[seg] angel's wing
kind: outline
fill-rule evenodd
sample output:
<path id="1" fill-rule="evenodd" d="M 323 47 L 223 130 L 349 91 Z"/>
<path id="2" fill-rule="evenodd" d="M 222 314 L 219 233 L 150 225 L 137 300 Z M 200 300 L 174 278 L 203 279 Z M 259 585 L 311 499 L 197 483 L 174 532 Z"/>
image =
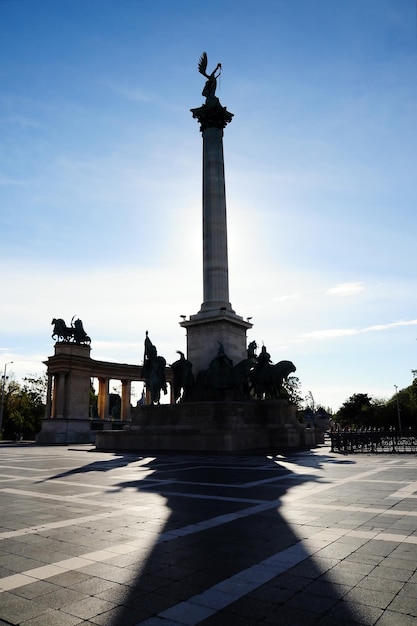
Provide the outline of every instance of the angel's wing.
<path id="1" fill-rule="evenodd" d="M 205 76 L 207 76 L 206 72 L 208 60 L 206 52 L 203 52 L 199 60 L 198 64 L 198 68 L 199 72 Z"/>

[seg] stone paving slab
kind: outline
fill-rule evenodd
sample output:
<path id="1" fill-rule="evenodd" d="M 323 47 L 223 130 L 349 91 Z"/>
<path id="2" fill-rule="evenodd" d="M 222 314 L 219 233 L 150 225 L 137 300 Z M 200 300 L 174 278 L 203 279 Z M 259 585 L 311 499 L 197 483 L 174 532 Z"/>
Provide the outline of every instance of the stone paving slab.
<path id="1" fill-rule="evenodd" d="M 386 626 L 417 624 L 417 455 L 338 455 L 324 446 L 311 451 L 277 455 L 208 455 L 100 453 L 91 446 L 28 446 L 4 444 L 0 446 L 0 625 L 49 626 L 190 626 L 295 624 L 327 626 L 360 624 Z"/>

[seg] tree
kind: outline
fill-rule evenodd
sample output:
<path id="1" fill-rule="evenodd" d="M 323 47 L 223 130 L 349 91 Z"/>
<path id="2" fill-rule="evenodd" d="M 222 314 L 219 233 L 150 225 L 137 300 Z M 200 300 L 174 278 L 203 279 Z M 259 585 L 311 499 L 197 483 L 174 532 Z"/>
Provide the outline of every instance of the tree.
<path id="1" fill-rule="evenodd" d="M 290 403 L 297 405 L 297 408 L 300 409 L 303 399 L 301 395 L 301 384 L 299 378 L 295 376 L 290 376 L 283 380 L 282 387 L 285 392 Z"/>
<path id="2" fill-rule="evenodd" d="M 369 427 L 374 425 L 375 415 L 374 407 L 372 403 L 372 399 L 366 394 L 360 393 L 358 394 L 354 394 L 346 401 L 343 404 L 336 414 L 336 418 L 340 425 L 346 427 Z"/>
<path id="3" fill-rule="evenodd" d="M 41 377 L 30 377 L 24 378 L 22 385 L 11 379 L 6 386 L 4 400 L 3 431 L 3 438 L 8 439 L 33 439 L 35 435 L 40 429 L 45 410 L 46 390 L 46 376 Z"/>
<path id="4" fill-rule="evenodd" d="M 402 429 L 407 428 L 417 428 L 417 382 L 415 379 L 410 386 L 398 391 L 398 394 L 394 395 L 389 402 L 392 408 L 392 413 L 394 413 L 396 417 L 392 420 L 392 424 L 398 427 L 399 420 L 398 419 L 398 410 L 399 408 L 401 425 Z"/>
<path id="5" fill-rule="evenodd" d="M 397 429 L 401 426 L 402 429 L 417 429 L 417 378 L 414 374 L 414 379 L 412 384 L 404 389 L 400 390 L 389 399 L 370 398 L 367 394 L 354 394 L 345 402 L 335 415 L 335 418 L 341 426 L 359 428 L 375 427 L 388 429 L 393 428 Z"/>

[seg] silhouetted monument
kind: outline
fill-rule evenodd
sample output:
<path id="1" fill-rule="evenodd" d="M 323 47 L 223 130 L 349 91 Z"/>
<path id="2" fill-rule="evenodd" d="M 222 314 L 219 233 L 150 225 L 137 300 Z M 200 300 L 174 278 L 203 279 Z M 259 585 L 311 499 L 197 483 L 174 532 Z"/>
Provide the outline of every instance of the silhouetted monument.
<path id="1" fill-rule="evenodd" d="M 203 220 L 203 302 L 199 312 L 179 324 L 187 330 L 187 356 L 193 365 L 194 374 L 207 369 L 217 354 L 219 342 L 223 347 L 224 351 L 235 364 L 246 358 L 246 333 L 253 325 L 235 313 L 229 299 L 226 197 L 223 146 L 223 136 L 226 125 L 232 121 L 233 114 L 223 107 L 215 94 L 216 88 L 216 72 L 221 70 L 220 62 L 209 76 L 206 71 L 207 65 L 207 55 L 203 52 L 198 65 L 199 71 L 208 79 L 203 90 L 206 101 L 202 106 L 191 110 L 193 117 L 199 121 L 203 142 Z"/>
<path id="2" fill-rule="evenodd" d="M 296 419 L 296 406 L 287 401 L 283 383 L 296 368 L 291 361 L 272 362 L 265 345 L 257 356 L 255 341 L 247 345 L 247 331 L 253 325 L 233 310 L 229 296 L 226 199 L 223 142 L 224 129 L 234 117 L 216 96 L 217 79 L 222 69 L 219 62 L 212 73 L 207 73 L 207 54 L 202 53 L 197 69 L 206 79 L 202 94 L 206 101 L 199 107 L 191 110 L 194 119 L 199 122 L 203 145 L 203 166 L 202 187 L 203 301 L 199 311 L 179 323 L 186 331 L 187 355 L 178 350 L 180 358 L 168 367 L 164 356 L 160 357 L 146 330 L 143 366 L 101 362 L 90 359 L 90 339 L 84 330 L 81 320 L 72 321 L 69 328 L 61 318 L 54 320 L 55 356 L 48 358 L 48 398 L 46 414 L 38 441 L 42 443 L 68 443 L 74 441 L 91 440 L 92 429 L 98 431 L 95 439 L 98 450 L 149 450 L 210 451 L 272 450 L 315 444 L 313 429 L 306 430 Z M 120 379 L 122 387 L 119 424 L 111 424 L 109 380 Z M 131 383 L 138 380 L 146 383 L 146 402 L 141 401 L 134 410 L 130 404 Z M 89 414 L 89 396 L 92 377 L 97 377 L 99 386 L 95 416 Z M 160 404 L 161 392 L 168 393 L 168 383 L 171 391 L 170 404 Z"/>
<path id="3" fill-rule="evenodd" d="M 68 327 L 62 318 L 53 318 L 51 324 L 54 326 L 52 335 L 52 339 L 56 339 L 57 341 L 68 342 L 73 342 L 79 345 L 82 344 L 91 344 L 91 339 L 84 330 L 82 321 L 74 316 L 71 321 L 70 327 Z"/>

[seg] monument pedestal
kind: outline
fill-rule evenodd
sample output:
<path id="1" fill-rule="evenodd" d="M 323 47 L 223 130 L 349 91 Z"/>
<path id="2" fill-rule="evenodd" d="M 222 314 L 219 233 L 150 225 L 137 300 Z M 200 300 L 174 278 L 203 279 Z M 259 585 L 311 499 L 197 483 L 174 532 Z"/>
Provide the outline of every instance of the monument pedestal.
<path id="1" fill-rule="evenodd" d="M 82 345 L 66 342 L 56 342 L 55 347 L 55 354 L 46 361 L 48 368 L 48 387 L 45 419 L 42 423 L 42 429 L 36 436 L 36 442 L 43 444 L 76 443 L 91 441 L 89 416 L 90 372 L 91 368 L 90 345 Z"/>
<path id="2" fill-rule="evenodd" d="M 179 323 L 187 332 L 187 358 L 193 365 L 194 377 L 201 371 L 208 369 L 211 361 L 218 355 L 219 343 L 221 343 L 227 356 L 232 360 L 234 365 L 247 358 L 247 345 L 246 332 L 253 326 L 248 322 L 244 321 L 243 318 L 228 310 L 202 312 L 191 316 L 189 320 Z"/>
<path id="3" fill-rule="evenodd" d="M 96 434 L 96 449 L 101 450 L 146 452 L 157 451 L 161 452 L 176 451 L 225 453 L 249 451 L 267 451 L 274 452 L 291 448 L 297 448 L 306 446 L 305 429 L 296 419 L 296 407 L 285 400 L 269 400 L 248 402 L 202 402 L 140 407 L 130 426 L 118 431 L 103 431 Z"/>
<path id="4" fill-rule="evenodd" d="M 95 432 L 91 430 L 91 420 L 87 419 L 75 419 L 56 418 L 52 419 L 46 419 L 42 421 L 42 426 L 41 430 L 36 436 L 36 443 L 43 445 L 56 445 L 65 444 L 88 443 L 94 443 L 95 439 Z"/>

